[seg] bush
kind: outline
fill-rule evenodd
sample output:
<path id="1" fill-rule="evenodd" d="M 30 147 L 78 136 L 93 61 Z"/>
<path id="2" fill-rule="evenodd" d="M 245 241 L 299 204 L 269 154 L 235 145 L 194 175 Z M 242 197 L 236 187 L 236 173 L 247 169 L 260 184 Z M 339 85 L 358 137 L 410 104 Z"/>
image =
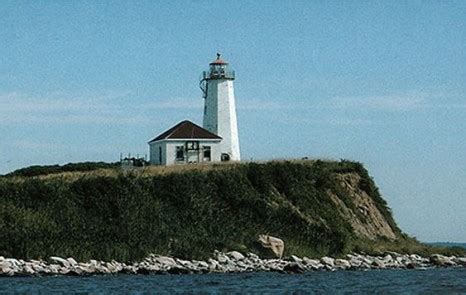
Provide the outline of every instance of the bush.
<path id="1" fill-rule="evenodd" d="M 58 165 L 46 165 L 42 166 L 38 165 L 20 169 L 14 171 L 4 176 L 8 177 L 15 176 L 30 177 L 34 176 L 45 175 L 54 173 L 71 172 L 78 171 L 76 172 L 90 171 L 105 168 L 114 168 L 119 166 L 119 163 L 92 162 L 84 162 L 80 163 L 72 163 L 66 164 L 62 166 Z"/>

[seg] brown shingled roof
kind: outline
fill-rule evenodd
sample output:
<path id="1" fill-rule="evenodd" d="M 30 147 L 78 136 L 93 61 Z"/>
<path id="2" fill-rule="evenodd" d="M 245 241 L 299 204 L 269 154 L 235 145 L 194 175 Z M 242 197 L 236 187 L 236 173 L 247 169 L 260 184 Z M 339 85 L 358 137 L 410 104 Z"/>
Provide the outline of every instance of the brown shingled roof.
<path id="1" fill-rule="evenodd" d="M 179 123 L 150 141 L 149 143 L 161 140 L 172 139 L 212 139 L 217 140 L 222 138 L 215 134 L 187 120 L 186 120 Z"/>

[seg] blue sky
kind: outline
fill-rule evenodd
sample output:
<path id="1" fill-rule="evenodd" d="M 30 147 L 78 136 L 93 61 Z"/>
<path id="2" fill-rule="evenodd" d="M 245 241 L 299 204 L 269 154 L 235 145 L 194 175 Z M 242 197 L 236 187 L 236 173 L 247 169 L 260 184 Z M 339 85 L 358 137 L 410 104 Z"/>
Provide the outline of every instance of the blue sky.
<path id="1" fill-rule="evenodd" d="M 120 153 L 148 154 L 147 140 L 184 119 L 202 123 L 202 99 L 198 84 L 198 77 L 219 50 L 238 74 L 235 84 L 242 155 L 244 159 L 263 159 L 302 157 L 357 160 L 365 164 L 392 208 L 399 225 L 407 232 L 424 241 L 466 241 L 466 33 L 466 1 L 171 1 L 167 3 L 152 1 L 9 1 L 0 2 L 0 174 L 29 165 L 103 160 L 117 161 Z"/>

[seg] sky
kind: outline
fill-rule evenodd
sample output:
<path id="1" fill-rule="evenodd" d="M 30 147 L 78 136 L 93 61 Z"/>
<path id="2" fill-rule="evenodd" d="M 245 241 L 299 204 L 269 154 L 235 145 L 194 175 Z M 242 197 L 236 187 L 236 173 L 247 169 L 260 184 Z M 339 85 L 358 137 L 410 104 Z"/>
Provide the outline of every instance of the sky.
<path id="1" fill-rule="evenodd" d="M 364 163 L 391 208 L 400 227 L 406 232 L 422 241 L 466 241 L 466 1 L 155 1 L 4 1 L 0 3 L 0 174 L 31 165 L 61 164 L 84 161 L 118 161 L 121 153 L 148 155 L 148 141 L 178 122 L 187 119 L 202 124 L 202 94 L 198 87 L 200 75 L 219 51 L 236 72 L 235 88 L 242 159 L 263 160 L 286 158 L 350 159 Z"/>

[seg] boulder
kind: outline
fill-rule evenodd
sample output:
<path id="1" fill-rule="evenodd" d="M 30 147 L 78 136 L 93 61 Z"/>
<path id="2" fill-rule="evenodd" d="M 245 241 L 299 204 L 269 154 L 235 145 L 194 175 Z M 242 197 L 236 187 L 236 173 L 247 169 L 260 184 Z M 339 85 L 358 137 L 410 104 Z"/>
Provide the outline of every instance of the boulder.
<path id="1" fill-rule="evenodd" d="M 175 267 L 177 264 L 174 258 L 166 256 L 157 256 L 156 258 L 155 256 L 155 261 L 163 266 L 168 267 Z"/>
<path id="2" fill-rule="evenodd" d="M 19 268 L 21 266 L 21 262 L 19 260 L 12 258 L 8 258 L 4 260 L 5 262 L 9 263 L 10 267 L 15 268 Z"/>
<path id="3" fill-rule="evenodd" d="M 404 266 L 408 269 L 416 269 L 421 267 L 422 265 L 417 262 L 417 261 L 414 261 L 410 262 L 405 265 Z"/>
<path id="4" fill-rule="evenodd" d="M 422 257 L 416 254 L 412 254 L 408 256 L 410 257 L 409 258 L 412 260 L 418 261 L 422 261 L 423 259 Z"/>
<path id="5" fill-rule="evenodd" d="M 193 273 L 190 270 L 184 267 L 180 266 L 175 266 L 170 268 L 169 268 L 167 272 L 171 274 L 188 274 Z"/>
<path id="6" fill-rule="evenodd" d="M 247 257 L 251 259 L 256 260 L 260 259 L 259 256 L 253 253 L 247 253 Z"/>
<path id="7" fill-rule="evenodd" d="M 194 269 L 196 268 L 192 262 L 188 260 L 184 260 L 176 258 L 175 261 L 176 259 L 177 264 L 188 269 Z"/>
<path id="8" fill-rule="evenodd" d="M 105 267 L 107 268 L 110 273 L 116 273 L 118 271 L 118 267 L 112 263 L 106 263 Z"/>
<path id="9" fill-rule="evenodd" d="M 229 255 L 228 256 L 234 260 L 238 261 L 241 260 L 245 259 L 245 256 L 239 252 L 237 251 L 231 251 L 225 254 Z"/>
<path id="10" fill-rule="evenodd" d="M 451 258 L 443 255 L 438 254 L 434 254 L 430 256 L 430 262 L 435 265 L 438 266 L 455 266 L 456 264 Z"/>
<path id="11" fill-rule="evenodd" d="M 24 265 L 22 269 L 22 273 L 26 275 L 34 275 L 36 273 L 34 269 L 32 268 L 32 264 L 29 263 L 29 264 Z"/>
<path id="12" fill-rule="evenodd" d="M 314 270 L 317 270 L 323 268 L 323 265 L 318 261 L 320 260 L 310 259 L 306 257 L 303 257 L 303 264 L 309 267 Z"/>
<path id="13" fill-rule="evenodd" d="M 219 265 L 220 266 L 218 261 L 214 259 L 210 258 L 208 260 L 209 267 L 209 271 L 214 271 L 219 269 Z"/>
<path id="14" fill-rule="evenodd" d="M 382 268 L 380 269 L 386 268 L 386 266 L 385 262 L 379 259 L 380 258 L 375 258 L 372 263 L 371 265 L 376 268 Z"/>
<path id="15" fill-rule="evenodd" d="M 322 257 L 320 260 L 322 264 L 327 266 L 334 267 L 334 263 L 335 259 L 330 257 Z"/>
<path id="16" fill-rule="evenodd" d="M 390 254 L 388 254 L 386 255 L 381 259 L 386 263 L 391 263 L 393 262 L 393 258 Z"/>
<path id="17" fill-rule="evenodd" d="M 284 271 L 292 273 L 304 273 L 306 269 L 301 263 L 295 262 L 291 262 L 283 267 L 283 271 Z"/>
<path id="18" fill-rule="evenodd" d="M 14 268 L 11 263 L 5 260 L 0 262 L 0 276 L 13 276 L 14 274 Z"/>
<path id="19" fill-rule="evenodd" d="M 66 259 L 68 263 L 72 266 L 76 266 L 78 264 L 76 260 L 74 258 L 70 257 Z"/>
<path id="20" fill-rule="evenodd" d="M 216 256 L 218 262 L 224 264 L 228 263 L 230 261 L 229 257 L 225 254 L 221 252 L 218 252 Z"/>
<path id="21" fill-rule="evenodd" d="M 454 262 L 459 265 L 466 266 L 466 257 L 457 257 L 453 259 L 453 263 Z"/>
<path id="22" fill-rule="evenodd" d="M 224 271 L 225 272 L 237 272 L 238 270 L 238 269 L 237 265 L 230 260 L 225 264 L 223 265 Z"/>
<path id="23" fill-rule="evenodd" d="M 203 261 L 197 261 L 193 260 L 193 264 L 197 266 L 197 267 L 202 269 L 206 269 L 210 266 L 209 265 L 207 262 Z"/>
<path id="24" fill-rule="evenodd" d="M 303 257 L 302 260 L 305 265 L 311 265 L 320 263 L 319 261 L 315 259 L 311 259 L 307 257 Z"/>
<path id="25" fill-rule="evenodd" d="M 245 271 L 250 269 L 250 266 L 242 261 L 238 261 L 237 264 L 238 269 L 239 267 L 239 271 Z"/>
<path id="26" fill-rule="evenodd" d="M 357 268 L 362 269 L 369 269 L 371 268 L 371 264 L 369 264 L 364 261 L 362 261 L 357 267 Z"/>
<path id="27" fill-rule="evenodd" d="M 9 267 L 1 267 L 0 270 L 0 276 L 14 276 L 15 273 L 14 270 Z"/>
<path id="28" fill-rule="evenodd" d="M 392 251 L 385 251 L 384 254 L 386 254 L 390 255 L 395 258 L 402 256 L 402 254 Z"/>
<path id="29" fill-rule="evenodd" d="M 47 268 L 48 272 L 48 273 L 57 274 L 58 274 L 60 269 L 61 269 L 60 265 L 56 264 L 49 264 Z"/>
<path id="30" fill-rule="evenodd" d="M 127 274 L 137 274 L 138 270 L 136 267 L 132 266 L 130 266 L 128 265 L 123 268 L 121 272 Z"/>
<path id="31" fill-rule="evenodd" d="M 298 263 L 303 263 L 303 259 L 300 258 L 294 255 L 291 255 L 291 260 Z"/>
<path id="32" fill-rule="evenodd" d="M 37 273 L 42 273 L 46 272 L 45 267 L 45 265 L 37 261 L 35 261 L 31 260 L 31 266 L 33 270 Z"/>
<path id="33" fill-rule="evenodd" d="M 363 263 L 364 262 L 361 256 L 359 255 L 353 255 L 349 256 L 346 256 L 349 258 L 349 262 L 353 268 L 359 268 Z"/>
<path id="34" fill-rule="evenodd" d="M 351 268 L 351 265 L 349 261 L 344 259 L 335 259 L 334 264 L 334 266 L 340 269 L 347 269 Z"/>
<path id="35" fill-rule="evenodd" d="M 266 266 L 270 271 L 283 272 L 286 265 L 284 266 L 280 264 L 276 263 L 269 263 L 271 264 L 267 264 Z"/>
<path id="36" fill-rule="evenodd" d="M 284 243 L 281 239 L 267 235 L 258 235 L 258 240 L 262 246 L 263 247 L 267 249 L 271 249 L 271 250 L 276 257 L 281 258 L 282 258 L 284 250 Z"/>
<path id="37" fill-rule="evenodd" d="M 62 265 L 63 267 L 68 268 L 70 267 L 70 262 L 67 261 L 67 260 L 60 257 L 52 256 L 51 258 L 50 256 L 50 261 L 51 261 L 56 264 Z"/>

